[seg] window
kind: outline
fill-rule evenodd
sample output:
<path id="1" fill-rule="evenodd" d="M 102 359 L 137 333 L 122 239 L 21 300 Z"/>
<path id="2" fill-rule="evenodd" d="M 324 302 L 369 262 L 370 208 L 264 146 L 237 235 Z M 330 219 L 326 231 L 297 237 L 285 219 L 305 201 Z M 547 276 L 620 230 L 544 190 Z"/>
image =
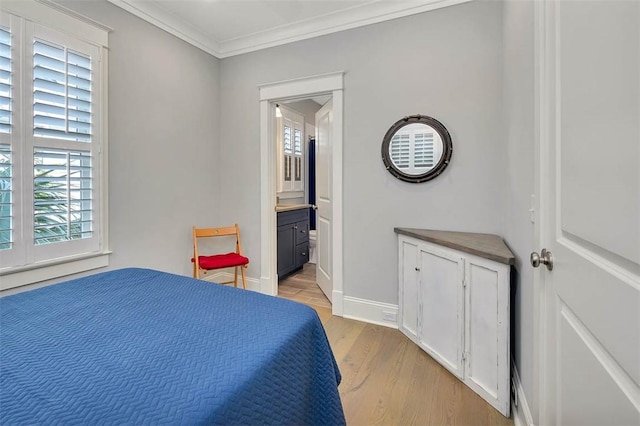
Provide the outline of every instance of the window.
<path id="1" fill-rule="evenodd" d="M 432 169 L 435 165 L 435 159 L 440 158 L 442 149 L 442 142 L 438 132 L 425 132 L 425 126 L 420 124 L 411 124 L 403 127 L 394 134 L 389 146 L 391 159 L 396 167 L 409 174 L 422 173 Z"/>
<path id="2" fill-rule="evenodd" d="M 106 225 L 105 221 L 106 195 L 103 191 L 106 140 L 101 133 L 106 125 L 103 119 L 103 93 L 106 82 L 104 54 L 108 34 L 104 30 L 36 2 L 27 0 L 2 7 L 0 14 L 0 272 L 3 282 L 2 289 L 89 269 L 106 265 Z M 37 279 L 30 278 L 23 271 L 39 270 Z M 81 260 L 101 256 L 105 259 L 89 264 Z M 47 273 L 46 267 L 57 264 L 56 273 Z M 69 266 L 60 268 L 61 263 Z"/>

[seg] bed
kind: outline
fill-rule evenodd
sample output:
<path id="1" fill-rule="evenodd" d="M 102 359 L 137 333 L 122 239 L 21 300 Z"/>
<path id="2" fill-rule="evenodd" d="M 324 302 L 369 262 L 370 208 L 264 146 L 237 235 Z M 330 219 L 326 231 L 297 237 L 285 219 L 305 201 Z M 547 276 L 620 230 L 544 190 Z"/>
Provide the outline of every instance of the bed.
<path id="1" fill-rule="evenodd" d="M 0 299 L 0 424 L 283 424 L 346 424 L 337 388 L 341 377 L 322 326 L 314 310 L 295 302 L 151 270 L 130 268 L 98 274 Z"/>

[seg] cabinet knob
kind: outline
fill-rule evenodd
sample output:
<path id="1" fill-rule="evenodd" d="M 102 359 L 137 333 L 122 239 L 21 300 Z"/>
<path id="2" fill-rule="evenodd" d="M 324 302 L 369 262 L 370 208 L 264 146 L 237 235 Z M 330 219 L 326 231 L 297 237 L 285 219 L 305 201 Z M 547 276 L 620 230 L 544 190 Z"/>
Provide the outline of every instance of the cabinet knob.
<path id="1" fill-rule="evenodd" d="M 416 267 L 415 266 L 415 271 L 420 271 L 420 268 Z"/>
<path id="2" fill-rule="evenodd" d="M 306 252 L 302 252 L 301 254 L 302 256 L 306 256 Z"/>
<path id="3" fill-rule="evenodd" d="M 304 233 L 308 232 L 307 231 L 303 229 L 299 232 Z"/>

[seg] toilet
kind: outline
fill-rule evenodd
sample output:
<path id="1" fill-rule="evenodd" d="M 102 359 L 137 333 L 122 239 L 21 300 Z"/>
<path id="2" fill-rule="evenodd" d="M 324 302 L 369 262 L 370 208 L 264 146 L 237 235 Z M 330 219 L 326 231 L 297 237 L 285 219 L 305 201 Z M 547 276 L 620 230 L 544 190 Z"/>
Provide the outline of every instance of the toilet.
<path id="1" fill-rule="evenodd" d="M 316 230 L 310 230 L 309 233 L 309 261 L 307 262 L 315 264 L 317 263 L 316 252 Z"/>

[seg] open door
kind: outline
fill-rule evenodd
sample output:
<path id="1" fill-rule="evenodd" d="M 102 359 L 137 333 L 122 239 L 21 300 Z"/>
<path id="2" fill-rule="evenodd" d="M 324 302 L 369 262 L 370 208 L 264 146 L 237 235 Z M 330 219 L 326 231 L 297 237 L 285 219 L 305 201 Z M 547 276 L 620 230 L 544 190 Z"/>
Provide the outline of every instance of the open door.
<path id="1" fill-rule="evenodd" d="M 541 424 L 576 425 L 640 425 L 640 42 L 640 2 L 582 1 L 548 1 L 540 4 L 542 37 L 546 41 L 541 59 L 541 206 L 541 246 L 546 252 L 532 253 L 532 265 L 539 264 L 544 300 L 544 362 Z"/>
<path id="2" fill-rule="evenodd" d="M 316 126 L 316 173 L 317 237 L 316 245 L 317 259 L 316 279 L 319 286 L 329 300 L 332 301 L 333 284 L 332 279 L 332 243 L 331 239 L 332 231 L 332 140 L 333 115 L 332 100 L 330 100 L 315 114 Z"/>

